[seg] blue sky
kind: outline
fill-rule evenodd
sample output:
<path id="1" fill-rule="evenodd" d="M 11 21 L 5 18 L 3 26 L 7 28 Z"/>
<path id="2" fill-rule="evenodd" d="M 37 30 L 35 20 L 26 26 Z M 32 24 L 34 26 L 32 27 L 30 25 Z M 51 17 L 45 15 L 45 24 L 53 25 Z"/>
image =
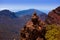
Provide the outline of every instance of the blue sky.
<path id="1" fill-rule="evenodd" d="M 37 9 L 42 11 L 47 12 L 51 10 L 56 8 L 56 7 L 60 6 L 60 0 L 0 0 L 0 10 L 8 9 L 12 11 L 27 10 L 28 9 Z"/>

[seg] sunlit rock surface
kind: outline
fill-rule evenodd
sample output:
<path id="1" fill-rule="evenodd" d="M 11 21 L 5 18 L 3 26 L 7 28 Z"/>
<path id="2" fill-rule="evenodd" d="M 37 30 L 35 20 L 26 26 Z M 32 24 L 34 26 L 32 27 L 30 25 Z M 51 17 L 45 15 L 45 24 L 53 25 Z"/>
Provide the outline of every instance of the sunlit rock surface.
<path id="1" fill-rule="evenodd" d="M 41 20 L 39 18 L 36 13 L 35 11 L 33 15 L 32 14 L 31 20 L 30 20 L 25 24 L 24 28 L 21 29 L 20 34 L 20 40 L 45 40 L 45 36 L 44 38 L 45 32 L 45 23 Z"/>

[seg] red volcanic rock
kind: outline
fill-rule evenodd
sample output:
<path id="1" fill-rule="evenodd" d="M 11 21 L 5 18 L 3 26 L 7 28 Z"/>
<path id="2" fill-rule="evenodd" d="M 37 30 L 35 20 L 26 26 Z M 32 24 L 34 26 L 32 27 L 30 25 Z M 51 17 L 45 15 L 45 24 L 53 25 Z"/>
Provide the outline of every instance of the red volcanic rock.
<path id="1" fill-rule="evenodd" d="M 39 20 L 39 18 L 35 12 L 32 16 L 31 20 L 27 22 L 22 30 L 21 29 L 20 36 L 20 40 L 45 40 L 44 36 L 45 34 L 44 25 L 46 24 L 41 20 Z"/>
<path id="2" fill-rule="evenodd" d="M 55 9 L 50 12 L 49 12 L 48 16 L 46 20 L 47 24 L 59 24 L 60 26 L 60 5 L 59 7 Z"/>

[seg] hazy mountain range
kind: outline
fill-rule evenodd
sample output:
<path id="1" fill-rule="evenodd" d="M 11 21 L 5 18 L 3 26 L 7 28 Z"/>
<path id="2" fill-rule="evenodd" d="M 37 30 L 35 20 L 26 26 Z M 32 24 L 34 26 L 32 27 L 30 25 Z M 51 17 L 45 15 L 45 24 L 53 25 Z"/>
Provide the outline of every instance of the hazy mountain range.
<path id="1" fill-rule="evenodd" d="M 36 12 L 41 19 L 42 20 L 44 21 L 46 19 L 47 15 L 47 14 L 38 10 L 34 9 L 28 9 L 30 10 L 25 10 L 16 12 L 12 12 L 8 10 L 4 10 L 0 11 L 0 36 L 1 34 L 0 38 L 1 40 L 6 40 L 11 39 L 12 40 L 12 39 L 17 37 L 19 33 L 21 27 L 22 28 L 23 27 L 25 23 L 29 20 L 34 12 Z M 5 36 L 4 37 L 4 35 L 5 35 Z M 5 38 L 6 39 L 4 39 L 4 38 Z"/>
<path id="2" fill-rule="evenodd" d="M 31 19 L 32 14 L 36 13 L 43 22 L 44 20 L 46 24 L 59 24 L 60 26 L 60 7 L 57 7 L 57 8 L 51 11 L 50 11 L 48 15 L 45 13 L 36 9 L 23 10 L 21 11 L 16 12 L 12 12 L 8 10 L 4 10 L 0 11 L 0 40 L 10 40 L 8 39 L 13 40 L 15 37 L 17 40 L 20 30 L 25 24 L 27 22 Z"/>

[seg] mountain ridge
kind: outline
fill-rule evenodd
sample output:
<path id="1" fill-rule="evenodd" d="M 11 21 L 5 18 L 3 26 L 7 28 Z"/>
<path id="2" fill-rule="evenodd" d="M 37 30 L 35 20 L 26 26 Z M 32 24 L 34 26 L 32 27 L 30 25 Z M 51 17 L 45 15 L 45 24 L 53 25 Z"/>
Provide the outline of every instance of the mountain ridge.
<path id="1" fill-rule="evenodd" d="M 27 15 L 25 14 L 32 15 L 35 11 L 37 14 L 37 15 L 42 13 L 47 14 L 43 12 L 36 9 L 26 9 L 28 10 L 24 10 L 16 12 L 18 16 L 19 15 Z"/>
<path id="2" fill-rule="evenodd" d="M 30 14 L 28 15 L 27 14 L 20 17 L 17 15 L 17 13 L 13 12 L 10 11 L 10 10 L 6 10 L 7 9 L 0 11 L 0 34 L 1 35 L 0 38 L 2 38 L 2 39 L 0 39 L 0 40 L 9 40 L 10 39 L 13 40 L 13 38 L 17 38 L 20 30 L 31 17 L 31 15 Z M 32 12 L 31 14 L 33 14 Z M 42 12 L 41 14 L 43 14 Z M 4 34 L 5 36 L 3 36 Z M 1 33 L 1 32 L 3 32 Z M 40 16 L 40 15 L 39 15 Z M 41 17 L 40 18 L 41 18 Z M 6 38 L 6 39 L 5 39 Z"/>
<path id="3" fill-rule="evenodd" d="M 46 20 L 46 23 L 49 24 L 59 24 L 60 26 L 60 6 L 55 9 L 49 12 L 48 16 Z"/>

